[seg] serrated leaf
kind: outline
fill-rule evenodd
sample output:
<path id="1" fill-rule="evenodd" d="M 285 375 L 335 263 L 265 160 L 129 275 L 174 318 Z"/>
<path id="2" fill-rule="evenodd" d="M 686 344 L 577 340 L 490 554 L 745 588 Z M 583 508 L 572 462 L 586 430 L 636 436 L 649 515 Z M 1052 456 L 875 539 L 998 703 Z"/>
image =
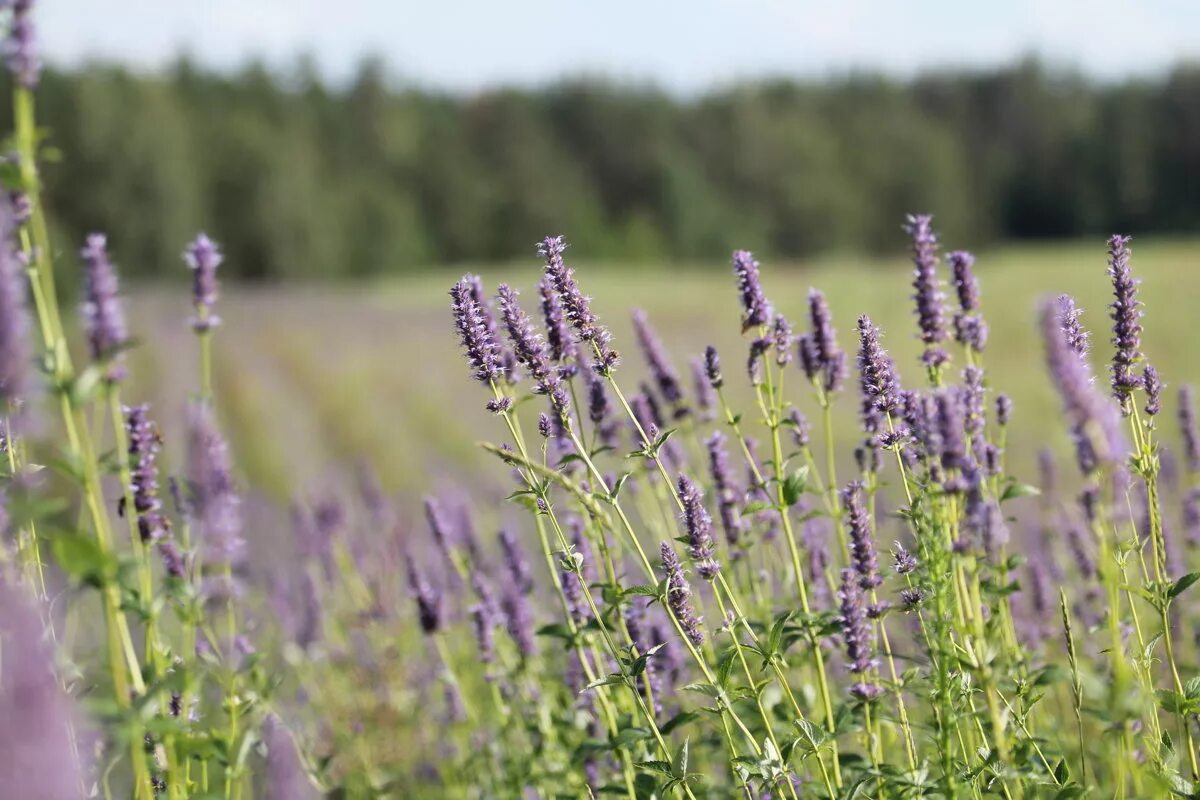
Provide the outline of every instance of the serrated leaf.
<path id="1" fill-rule="evenodd" d="M 1016 483 L 1010 483 L 1005 489 L 1000 499 L 1001 502 L 1016 498 L 1032 496 L 1038 496 L 1042 493 L 1039 488 L 1031 485 Z"/>
<path id="2" fill-rule="evenodd" d="M 1193 572 L 1184 575 L 1175 582 L 1168 591 L 1167 596 L 1172 600 L 1181 594 L 1200 579 L 1200 572 Z"/>

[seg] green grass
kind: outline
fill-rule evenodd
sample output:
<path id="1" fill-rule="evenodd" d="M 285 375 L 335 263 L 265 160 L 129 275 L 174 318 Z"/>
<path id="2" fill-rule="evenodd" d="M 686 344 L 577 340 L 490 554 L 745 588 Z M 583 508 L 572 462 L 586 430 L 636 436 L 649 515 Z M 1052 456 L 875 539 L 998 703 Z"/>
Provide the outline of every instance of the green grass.
<path id="1" fill-rule="evenodd" d="M 373 461 L 386 488 L 414 495 L 445 481 L 498 483 L 503 472 L 472 452 L 476 439 L 499 437 L 499 427 L 482 409 L 485 393 L 469 379 L 453 336 L 445 291 L 465 267 L 367 286 L 273 288 L 225 287 L 221 311 L 225 324 L 217 335 L 218 378 L 231 435 L 252 484 L 273 495 L 285 493 L 272 465 L 287 464 L 304 484 L 319 481 L 336 464 L 360 455 Z M 1034 320 L 1037 298 L 1062 292 L 1074 293 L 1094 334 L 1094 356 L 1101 376 L 1109 353 L 1104 241 L 1010 246 L 979 254 L 977 265 L 992 342 L 986 363 L 993 386 L 1015 398 L 1018 438 L 1009 445 L 1012 463 L 1027 475 L 1039 446 L 1067 447 L 1055 399 L 1046 381 Z M 631 306 L 646 308 L 685 376 L 688 359 L 712 343 L 720 349 L 731 385 L 744 385 L 745 344 L 740 338 L 737 299 L 729 269 L 715 264 L 605 265 L 573 261 L 581 287 L 594 297 L 595 309 L 614 331 L 625 358 L 617 379 L 629 389 L 645 375 L 628 323 Z M 853 350 L 855 316 L 868 312 L 880 327 L 905 379 L 922 383 L 909 291 L 910 269 L 903 256 L 885 260 L 833 256 L 809 262 L 763 265 L 764 282 L 773 303 L 803 331 L 807 288 L 817 286 L 828 295 L 844 348 Z M 1174 387 L 1200 380 L 1200 364 L 1191 345 L 1196 298 L 1200 298 L 1200 240 L 1135 241 L 1133 262 L 1147 307 L 1145 349 L 1170 386 L 1166 415 L 1174 413 Z M 148 345 L 139 357 L 153 363 L 157 385 L 169 387 L 169 395 L 151 398 L 172 414 L 192 387 L 191 340 L 184 329 L 186 295 L 146 289 L 129 304 L 137 315 L 134 327 Z M 520 287 L 534 312 L 540 265 L 534 257 L 517 264 L 476 266 L 491 291 L 499 280 Z M 846 459 L 858 435 L 847 402 L 839 408 L 838 433 Z M 806 411 L 812 407 L 797 370 L 792 397 Z"/>

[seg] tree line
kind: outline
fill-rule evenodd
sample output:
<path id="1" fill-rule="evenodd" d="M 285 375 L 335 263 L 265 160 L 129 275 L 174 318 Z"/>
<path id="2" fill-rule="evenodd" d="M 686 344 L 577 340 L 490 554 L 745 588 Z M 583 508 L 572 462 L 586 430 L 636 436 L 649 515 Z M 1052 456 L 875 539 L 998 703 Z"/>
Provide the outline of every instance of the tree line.
<path id="1" fill-rule="evenodd" d="M 527 257 L 539 235 L 565 232 L 579 253 L 598 260 L 721 259 L 734 247 L 748 247 L 771 257 L 798 257 L 830 249 L 894 250 L 905 212 L 932 210 L 945 237 L 977 244 L 1000 239 L 1200 230 L 1200 66 L 1181 66 L 1157 78 L 1103 84 L 1031 61 L 987 72 L 938 72 L 903 81 L 872 75 L 850 75 L 818 81 L 762 81 L 682 99 L 651 87 L 577 79 L 535 89 L 501 89 L 464 97 L 395 83 L 377 61 L 367 61 L 347 84 L 332 86 L 303 62 L 285 74 L 254 65 L 235 73 L 214 73 L 182 60 L 170 69 L 150 75 L 107 64 L 47 71 L 37 98 L 50 152 L 61 154 L 46 172 L 49 205 L 62 242 L 79 242 L 88 231 L 105 230 L 127 274 L 158 275 L 178 270 L 181 245 L 201 226 L 224 245 L 229 273 L 255 279 L 359 276 L 419 269 L 452 262 Z"/>

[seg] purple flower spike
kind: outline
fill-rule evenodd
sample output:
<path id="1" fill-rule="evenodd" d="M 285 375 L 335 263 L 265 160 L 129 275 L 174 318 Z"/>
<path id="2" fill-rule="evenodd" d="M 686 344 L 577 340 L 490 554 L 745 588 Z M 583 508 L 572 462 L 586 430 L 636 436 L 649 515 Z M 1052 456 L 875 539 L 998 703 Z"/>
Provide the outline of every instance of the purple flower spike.
<path id="1" fill-rule="evenodd" d="M 865 314 L 858 318 L 858 327 L 860 338 L 860 348 L 858 358 L 861 386 L 864 402 L 880 415 L 891 414 L 900 408 L 900 389 L 894 363 L 880 344 L 880 331 Z"/>
<path id="2" fill-rule="evenodd" d="M 23 398 L 28 388 L 31 365 L 33 361 L 28 330 L 29 321 L 26 303 L 26 286 L 25 265 L 15 249 L 14 235 L 16 226 L 10 204 L 0 201 L 0 414 L 8 414 Z"/>
<path id="3" fill-rule="evenodd" d="M 926 346 L 923 362 L 932 369 L 940 366 L 947 358 L 946 353 L 936 346 L 947 338 L 943 315 L 944 296 L 937 272 L 938 258 L 938 240 L 931 227 L 932 215 L 908 215 L 906 229 L 912 239 L 912 257 L 914 265 L 913 296 L 921 340 Z"/>
<path id="4" fill-rule="evenodd" d="M 1147 397 L 1145 411 L 1148 416 L 1155 417 L 1161 410 L 1161 396 L 1163 385 L 1156 369 L 1151 365 L 1146 365 L 1143 370 L 1142 381 Z"/>
<path id="5" fill-rule="evenodd" d="M 790 363 L 792 356 L 791 350 L 794 339 L 790 322 L 781 314 L 775 317 L 772 335 L 772 342 L 776 352 L 776 362 L 779 367 L 783 367 Z"/>
<path id="6" fill-rule="evenodd" d="M 509 584 L 501 599 L 501 606 L 504 616 L 507 630 L 516 645 L 517 649 L 523 660 L 531 658 L 536 652 L 536 644 L 532 614 L 527 597 L 514 586 Z"/>
<path id="7" fill-rule="evenodd" d="M 959 343 L 980 353 L 985 348 L 989 329 L 979 313 L 980 303 L 980 295 L 978 283 L 973 270 L 974 256 L 967 251 L 953 251 L 946 256 L 952 271 L 954 285 L 958 299 L 960 309 L 954 318 L 955 338 Z"/>
<path id="8" fill-rule="evenodd" d="M 791 428 L 793 440 L 796 446 L 801 449 L 809 447 L 810 441 L 810 424 L 807 418 L 797 409 L 793 408 L 790 412 L 787 418 L 787 422 Z"/>
<path id="9" fill-rule="evenodd" d="M 501 284 L 498 288 L 502 319 L 513 345 L 513 352 L 517 361 L 528 370 L 534 383 L 534 392 L 549 396 L 552 407 L 560 421 L 566 419 L 569 412 L 569 395 L 563 386 L 559 371 L 551 365 L 549 351 L 528 316 L 519 305 L 518 293 L 506 284 Z"/>
<path id="10" fill-rule="evenodd" d="M 904 547 L 902 543 L 895 541 L 893 551 L 894 565 L 895 572 L 902 575 L 909 574 L 918 569 L 919 563 L 916 557 Z"/>
<path id="11" fill-rule="evenodd" d="M 405 557 L 409 587 L 413 598 L 417 606 L 418 620 L 424 633 L 431 635 L 439 630 L 441 623 L 441 599 L 439 595 L 433 588 L 410 554 L 406 553 Z"/>
<path id="12" fill-rule="evenodd" d="M 1075 305 L 1068 296 L 1043 304 L 1041 315 L 1041 326 L 1047 362 L 1051 377 L 1060 396 L 1067 419 L 1080 442 L 1085 442 L 1097 458 L 1113 462 L 1120 462 L 1127 451 L 1118 409 L 1095 389 L 1091 371 L 1076 345 L 1080 340 L 1072 326 Z"/>
<path id="13" fill-rule="evenodd" d="M 693 357 L 689 362 L 692 375 L 696 406 L 702 421 L 712 421 L 715 417 L 715 410 L 717 403 L 716 393 L 709 379 L 704 361 L 698 357 Z"/>
<path id="14" fill-rule="evenodd" d="M 600 324 L 590 308 L 590 299 L 581 292 L 574 278 L 574 270 L 565 266 L 563 254 L 567 246 L 562 236 L 545 238 L 538 244 L 538 253 L 545 261 L 545 274 L 557 295 L 567 320 L 574 329 L 579 341 L 590 343 L 595 352 L 594 370 L 601 375 L 609 375 L 619 362 L 619 354 L 612 347 L 612 337 L 608 329 Z"/>
<path id="15" fill-rule="evenodd" d="M 822 292 L 814 288 L 809 290 L 808 299 L 810 323 L 812 327 L 810 338 L 811 357 L 817 370 L 824 375 L 823 386 L 826 392 L 838 391 L 845 377 L 845 355 L 837 343 L 837 334 L 832 321 L 832 315 L 825 297 Z M 800 355 L 804 358 L 803 348 Z"/>
<path id="16" fill-rule="evenodd" d="M 8 39 L 5 43 L 5 56 L 7 65 L 15 80 L 22 88 L 31 91 L 37 87 L 40 75 L 41 61 L 37 50 L 33 20 L 33 0 L 12 0 L 4 5 L 10 5 L 12 9 Z"/>
<path id="17" fill-rule="evenodd" d="M 705 355 L 705 371 L 708 379 L 713 389 L 720 389 L 723 385 L 723 378 L 718 351 L 711 345 L 706 348 Z"/>
<path id="18" fill-rule="evenodd" d="M 551 359 L 570 371 L 574 371 L 575 365 L 566 363 L 574 360 L 576 353 L 570 326 L 567 321 L 552 282 L 548 276 L 543 276 L 538 285 L 540 299 L 546 331 L 546 340 L 549 347 Z"/>
<path id="19" fill-rule="evenodd" d="M 88 236 L 81 254 L 84 265 L 85 300 L 82 307 L 85 332 L 92 358 L 96 361 L 107 364 L 106 380 L 117 383 L 126 376 L 122 350 L 128 339 L 125 316 L 121 301 L 116 271 L 108 256 L 105 235 L 97 233 Z"/>
<path id="20" fill-rule="evenodd" d="M 6 798 L 44 798 L 54 800 L 83 797 L 82 776 L 72 751 L 71 734 L 74 711 L 55 674 L 54 654 L 42 623 L 42 612 L 22 585 L 6 577 L 0 578 L 0 650 L 3 660 L 0 676 L 0 745 L 7 755 L 0 762 L 0 791 Z"/>
<path id="21" fill-rule="evenodd" d="M 1132 237 L 1115 235 L 1109 239 L 1109 264 L 1108 273 L 1113 282 L 1114 301 L 1110 306 L 1110 317 L 1113 322 L 1113 341 L 1115 351 L 1111 368 L 1113 389 L 1116 396 L 1123 401 L 1131 391 L 1142 386 L 1141 376 L 1135 374 L 1134 369 L 1142 358 L 1140 347 L 1142 310 L 1136 294 L 1138 281 L 1133 277 L 1130 265 L 1130 250 L 1128 245 Z"/>
<path id="22" fill-rule="evenodd" d="M 705 580 L 713 580 L 720 571 L 720 564 L 714 557 L 711 518 L 703 503 L 703 494 L 697 485 L 685 475 L 680 475 L 678 482 L 678 492 L 684 508 L 683 518 L 689 543 L 689 554 L 696 566 L 698 574 Z"/>
<path id="23" fill-rule="evenodd" d="M 850 537 L 851 562 L 863 590 L 872 589 L 883 583 L 879 573 L 871 521 L 864 506 L 862 496 L 863 485 L 856 480 L 847 485 L 840 493 L 841 504 L 845 515 L 845 521 Z"/>
<path id="24" fill-rule="evenodd" d="M 218 564 L 234 564 L 243 550 L 241 500 L 236 488 L 228 445 L 219 430 L 211 408 L 205 404 L 195 403 L 189 406 L 188 423 L 187 474 L 191 493 L 190 504 L 200 540 L 209 552 L 212 560 Z"/>
<path id="25" fill-rule="evenodd" d="M 160 448 L 160 439 L 157 427 L 148 417 L 149 406 L 144 404 L 125 409 L 129 453 L 131 489 L 138 528 L 143 542 L 157 542 L 167 533 L 169 523 L 161 512 L 162 504 L 158 494 L 157 455 Z"/>
<path id="26" fill-rule="evenodd" d="M 218 298 L 219 288 L 217 277 L 217 269 L 224 259 L 217 245 L 205 233 L 200 233 L 192 243 L 185 249 L 183 257 L 193 274 L 193 302 L 197 313 L 191 324 L 196 333 L 202 333 L 220 325 L 220 318 L 213 314 L 213 308 Z"/>
<path id="27" fill-rule="evenodd" d="M 1178 420 L 1188 471 L 1193 474 L 1200 473 L 1200 431 L 1197 426 L 1195 391 L 1189 384 L 1180 388 L 1178 395 Z"/>
<path id="28" fill-rule="evenodd" d="M 663 542 L 660 549 L 664 576 L 667 580 L 667 604 L 671 613 L 679 624 L 688 640 L 697 647 L 703 643 L 704 635 L 700 618 L 696 615 L 691 602 L 691 588 L 684 574 L 682 565 L 676 553 L 669 543 Z"/>
<path id="29" fill-rule="evenodd" d="M 678 375 L 673 367 L 657 334 L 644 311 L 637 308 L 633 313 L 632 317 L 635 334 L 651 375 L 663 398 L 672 405 L 677 405 L 682 401 L 683 395 Z"/>
<path id="30" fill-rule="evenodd" d="M 716 430 L 705 442 L 709 457 L 709 465 L 723 530 L 733 558 L 737 558 L 739 542 L 743 527 L 738 499 L 741 491 L 734 480 L 729 466 L 724 434 Z"/>
<path id="31" fill-rule="evenodd" d="M 1002 427 L 1007 426 L 1010 422 L 1013 409 L 1013 400 L 1006 394 L 998 394 L 995 401 L 996 417 L 997 424 Z"/>
<path id="32" fill-rule="evenodd" d="M 533 580 L 531 570 L 522 548 L 514 535 L 507 529 L 502 529 L 499 533 L 499 541 L 509 575 L 517 589 L 525 596 L 533 591 Z"/>
<path id="33" fill-rule="evenodd" d="M 771 307 L 764 293 L 759 272 L 759 264 L 749 251 L 739 250 L 733 253 L 732 259 L 734 272 L 743 307 L 742 331 L 769 325 L 772 315 Z"/>
<path id="34" fill-rule="evenodd" d="M 320 796 L 312 784 L 297 753 L 295 744 L 279 718 L 272 715 L 264 727 L 264 740 L 267 747 L 266 772 L 263 788 L 264 792 L 264 800 L 315 800 Z"/>
<path id="35" fill-rule="evenodd" d="M 856 573 L 850 569 L 843 569 L 841 575 L 841 588 L 838 594 L 840 605 L 840 622 L 843 641 L 846 647 L 850 671 L 857 676 L 866 675 L 876 664 L 873 654 L 874 636 L 867 618 L 866 599 Z M 878 695 L 880 687 L 866 682 L 860 682 L 851 687 L 851 695 L 866 700 Z"/>
<path id="36" fill-rule="evenodd" d="M 475 296 L 476 277 L 468 275 L 458 281 L 450 291 L 452 313 L 465 355 L 474 377 L 481 382 L 487 384 L 497 381 L 504 375 L 499 344 L 490 331 L 486 312 Z"/>

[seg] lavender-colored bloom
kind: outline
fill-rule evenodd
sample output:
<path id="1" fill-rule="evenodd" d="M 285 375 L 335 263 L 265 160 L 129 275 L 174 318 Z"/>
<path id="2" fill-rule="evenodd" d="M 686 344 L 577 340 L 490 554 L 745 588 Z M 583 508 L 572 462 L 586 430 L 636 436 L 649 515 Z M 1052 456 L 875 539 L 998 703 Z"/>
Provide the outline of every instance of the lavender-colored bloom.
<path id="1" fill-rule="evenodd" d="M 10 203 L 0 201 L 0 413 L 7 413 L 22 401 L 28 389 L 31 364 L 33 360 L 29 338 L 27 313 L 25 264 L 15 248 L 14 236 L 16 227 Z"/>
<path id="2" fill-rule="evenodd" d="M 506 628 L 523 660 L 533 656 L 536 651 L 536 646 L 532 614 L 527 597 L 515 586 L 510 585 L 502 594 L 501 605 L 506 623 Z"/>
<path id="3" fill-rule="evenodd" d="M 533 591 L 533 579 L 529 563 L 520 544 L 512 533 L 507 529 L 501 529 L 498 536 L 506 568 L 516 588 L 525 596 Z"/>
<path id="4" fill-rule="evenodd" d="M 731 557 L 737 558 L 738 547 L 743 525 L 737 498 L 740 492 L 733 479 L 725 446 L 725 435 L 719 431 L 715 431 L 705 442 L 709 457 L 709 466 L 718 505 L 718 509 L 727 543 L 731 551 Z"/>
<path id="5" fill-rule="evenodd" d="M 1145 411 L 1148 416 L 1155 417 L 1161 410 L 1161 394 L 1163 385 L 1156 369 L 1151 365 L 1146 365 L 1143 370 L 1142 381 L 1147 397 Z"/>
<path id="6" fill-rule="evenodd" d="M 937 413 L 937 426 L 938 440 L 941 446 L 940 460 L 943 468 L 949 471 L 962 470 L 968 467 L 967 448 L 964 436 L 966 428 L 964 409 L 959 390 L 955 387 L 947 387 L 936 392 L 934 397 Z"/>
<path id="7" fill-rule="evenodd" d="M 723 378 L 718 351 L 711 345 L 706 348 L 705 355 L 705 373 L 713 389 L 720 389 L 723 385 Z"/>
<path id="8" fill-rule="evenodd" d="M 973 270 L 974 256 L 967 251 L 953 251 L 946 256 L 951 267 L 954 284 L 958 298 L 960 310 L 954 317 L 955 338 L 959 343 L 980 353 L 986 346 L 988 331 L 987 326 L 979 312 L 979 286 Z"/>
<path id="9" fill-rule="evenodd" d="M 5 755 L 0 761 L 0 796 L 7 798 L 43 798 L 47 800 L 68 800 L 82 796 L 82 776 L 72 748 L 71 733 L 74 711 L 55 674 L 54 656 L 44 631 L 41 613 L 22 585 L 2 576 L 0 580 L 0 720 L 0 747 Z"/>
<path id="10" fill-rule="evenodd" d="M 811 580 L 814 605 L 820 607 L 827 607 L 829 599 L 829 588 L 824 575 L 831 564 L 827 545 L 826 527 L 822 524 L 825 520 L 813 516 L 805 521 L 801 530 L 802 546 L 807 558 L 807 566 Z"/>
<path id="11" fill-rule="evenodd" d="M 1050 374 L 1063 403 L 1064 411 L 1071 427 L 1089 442 L 1096 456 L 1104 460 L 1119 461 L 1127 451 L 1117 409 L 1095 389 L 1090 369 L 1072 342 L 1077 341 L 1068 325 L 1075 304 L 1068 298 L 1043 304 L 1041 315 L 1041 327 Z M 1099 437 L 1091 435 L 1092 429 L 1099 433 Z"/>
<path id="12" fill-rule="evenodd" d="M 875 666 L 873 632 L 867 618 L 866 599 L 857 574 L 852 569 L 843 569 L 841 575 L 841 588 L 838 594 L 840 605 L 840 624 L 849 662 L 848 669 L 857 676 L 863 676 Z M 868 700 L 878 696 L 881 690 L 878 685 L 861 680 L 853 685 L 850 690 L 852 695 L 862 700 Z"/>
<path id="13" fill-rule="evenodd" d="M 464 352 L 474 378 L 486 384 L 494 382 L 504 375 L 499 343 L 489 330 L 489 322 L 485 309 L 476 298 L 476 277 L 469 275 L 459 280 L 450 291 L 452 313 Z"/>
<path id="14" fill-rule="evenodd" d="M 811 352 L 816 368 L 824 375 L 823 386 L 826 392 L 836 391 L 840 387 L 845 375 L 845 355 L 837 343 L 837 334 L 832 322 L 832 315 L 824 294 L 815 288 L 810 288 L 808 295 L 809 315 L 812 330 L 809 336 Z M 802 348 L 801 353 L 803 359 L 804 353 Z"/>
<path id="15" fill-rule="evenodd" d="M 130 471 L 130 486 L 138 528 L 142 542 L 156 542 L 166 534 L 169 524 L 161 512 L 162 504 L 158 494 L 157 455 L 160 448 L 160 439 L 157 427 L 148 417 L 149 406 L 144 404 L 125 408 L 126 428 L 128 436 L 128 452 Z"/>
<path id="16" fill-rule="evenodd" d="M 1141 377 L 1133 371 L 1142 358 L 1140 343 L 1142 328 L 1140 320 L 1142 316 L 1141 305 L 1137 298 L 1137 281 L 1133 276 L 1129 263 L 1130 255 L 1128 244 L 1132 237 L 1115 235 L 1108 240 L 1109 254 L 1108 273 L 1113 283 L 1114 301 L 1110 306 L 1110 317 L 1113 322 L 1113 341 L 1115 351 L 1111 369 L 1113 390 L 1118 399 L 1124 400 L 1130 392 L 1142 385 Z"/>
<path id="17" fill-rule="evenodd" d="M 1196 405 L 1195 395 L 1193 387 L 1189 385 L 1184 385 L 1179 389 L 1177 417 L 1188 471 L 1193 474 L 1200 473 L 1200 431 L 1197 426 Z"/>
<path id="18" fill-rule="evenodd" d="M 264 726 L 264 740 L 267 747 L 266 770 L 263 786 L 265 800 L 316 800 L 320 795 L 311 783 L 297 754 L 296 746 L 279 718 L 271 715 Z"/>
<path id="19" fill-rule="evenodd" d="M 1010 421 L 1013 408 L 1013 402 L 1007 394 L 998 394 L 995 401 L 996 419 L 998 425 L 1004 427 L 1008 425 Z"/>
<path id="20" fill-rule="evenodd" d="M 899 595 L 902 605 L 906 611 L 917 610 L 925 599 L 925 592 L 918 587 L 901 589 Z"/>
<path id="21" fill-rule="evenodd" d="M 871 522 L 863 503 L 862 495 L 863 485 L 856 481 L 848 484 L 840 493 L 840 498 L 850 539 L 851 561 L 855 572 L 863 589 L 872 589 L 883 583 L 878 571 L 878 566 Z"/>
<path id="22" fill-rule="evenodd" d="M 759 264 L 749 251 L 738 250 L 733 253 L 732 264 L 743 307 L 742 327 L 743 331 L 768 325 L 772 316 L 771 306 L 764 293 L 759 272 Z"/>
<path id="23" fill-rule="evenodd" d="M 943 316 L 943 306 L 944 296 L 937 272 L 938 258 L 938 239 L 931 228 L 931 215 L 908 215 L 906 229 L 912 239 L 912 256 L 914 265 L 913 298 L 922 342 L 927 346 L 922 360 L 933 369 L 946 361 L 948 355 L 936 346 L 947 338 Z"/>
<path id="24" fill-rule="evenodd" d="M 569 396 L 562 384 L 558 371 L 550 364 L 550 355 L 541 337 L 536 331 L 530 319 L 520 306 L 518 300 L 518 293 L 506 284 L 501 284 L 498 288 L 503 321 L 513 345 L 513 353 L 517 361 L 528 369 L 535 385 L 533 392 L 549 396 L 554 413 L 560 421 L 566 418 L 569 411 Z"/>
<path id="25" fill-rule="evenodd" d="M 898 540 L 894 544 L 893 555 L 895 572 L 902 575 L 911 573 L 916 570 L 919 565 L 917 558 L 910 552 Z"/>
<path id="26" fill-rule="evenodd" d="M 695 399 L 700 419 L 707 422 L 714 419 L 717 402 L 715 391 L 708 377 L 703 359 L 697 357 L 691 359 L 689 363 L 692 375 Z"/>
<path id="27" fill-rule="evenodd" d="M 220 325 L 220 318 L 213 314 L 213 308 L 218 298 L 217 269 L 224 259 L 217 244 L 204 233 L 200 233 L 186 248 L 183 255 L 184 261 L 193 272 L 193 303 L 198 315 L 191 322 L 193 329 L 198 333 L 202 333 Z"/>
<path id="28" fill-rule="evenodd" d="M 810 442 L 810 434 L 811 428 L 808 419 L 797 409 L 793 408 L 789 413 L 787 418 L 794 442 L 797 447 L 803 449 L 808 447 Z"/>
<path id="29" fill-rule="evenodd" d="M 37 87 L 40 75 L 41 61 L 36 45 L 33 18 L 33 0 L 11 0 L 4 5 L 11 5 L 12 11 L 9 28 L 9 36 L 5 44 L 5 55 L 6 63 L 16 82 L 24 89 L 31 91 Z"/>
<path id="30" fill-rule="evenodd" d="M 106 379 L 113 382 L 121 381 L 126 375 L 122 350 L 128 340 L 125 316 L 120 296 L 117 274 L 108 256 L 106 238 L 103 234 L 93 233 L 88 236 L 81 254 L 84 265 L 84 302 L 82 308 L 84 327 L 92 358 L 107 365 Z"/>
<path id="31" fill-rule="evenodd" d="M 584 624 L 591 615 L 591 609 L 587 602 L 581 582 L 590 583 L 594 578 L 594 571 L 589 544 L 584 533 L 584 523 L 579 517 L 572 517 L 567 521 L 571 532 L 571 543 L 580 561 L 580 569 L 578 575 L 573 571 L 564 569 L 560 571 L 560 576 L 567 609 L 577 626 Z"/>
<path id="32" fill-rule="evenodd" d="M 1184 528 L 1184 537 L 1189 546 L 1193 548 L 1200 547 L 1200 488 L 1193 488 L 1184 495 L 1182 519 Z"/>
<path id="33" fill-rule="evenodd" d="M 983 369 L 969 365 L 963 372 L 964 385 L 958 393 L 964 411 L 964 431 L 969 440 L 972 453 L 977 463 L 983 464 L 986 460 L 987 442 L 984 433 L 986 425 L 985 412 L 985 389 L 983 383 Z"/>
<path id="34" fill-rule="evenodd" d="M 664 577 L 667 579 L 667 604 L 670 612 L 678 623 L 688 640 L 695 646 L 700 646 L 705 638 L 701 623 L 701 618 L 697 616 L 691 602 L 691 588 L 685 576 L 682 565 L 676 553 L 669 543 L 663 542 L 660 549 Z"/>
<path id="35" fill-rule="evenodd" d="M 573 360 L 576 355 L 576 349 L 570 326 L 567 321 L 552 282 L 548 276 L 543 276 L 538 286 L 541 305 L 546 331 L 546 341 L 550 350 L 550 358 L 572 372 L 576 365 L 566 363 Z"/>
<path id="36" fill-rule="evenodd" d="M 495 646 L 494 629 L 496 622 L 493 609 L 486 604 L 480 603 L 471 607 L 470 611 L 472 626 L 475 636 L 480 662 L 486 665 L 492 664 L 495 659 Z M 486 677 L 490 679 L 490 674 Z"/>
<path id="37" fill-rule="evenodd" d="M 234 479 L 228 445 L 219 430 L 211 406 L 201 403 L 189 405 L 187 471 L 193 522 L 198 530 L 200 540 L 217 563 L 230 564 L 237 560 L 243 550 L 241 502 Z"/>
<path id="38" fill-rule="evenodd" d="M 806 333 L 797 338 L 797 352 L 801 368 L 810 381 L 817 381 L 820 374 L 821 365 L 815 349 L 813 338 L 811 334 Z"/>
<path id="39" fill-rule="evenodd" d="M 409 553 L 405 553 L 405 559 L 409 586 L 411 594 L 417 606 L 418 620 L 424 633 L 432 635 L 439 630 L 441 623 L 441 598 Z"/>
<path id="40" fill-rule="evenodd" d="M 1069 295 L 1063 294 L 1056 299 L 1058 320 L 1060 326 L 1071 350 L 1081 358 L 1087 357 L 1090 347 L 1090 334 L 1083 326 L 1081 320 L 1083 312 L 1076 304 L 1073 298 Z"/>
<path id="41" fill-rule="evenodd" d="M 880 344 L 880 331 L 865 314 L 858 318 L 858 327 L 860 339 L 860 348 L 857 361 L 860 374 L 860 384 L 863 395 L 864 403 L 880 415 L 887 415 L 898 410 L 900 406 L 900 389 L 894 363 Z"/>
<path id="42" fill-rule="evenodd" d="M 703 494 L 697 485 L 685 475 L 680 475 L 678 482 L 678 493 L 683 506 L 683 517 L 684 525 L 689 542 L 689 554 L 697 568 L 698 574 L 705 580 L 713 581 L 720 569 L 720 564 L 714 557 L 711 518 L 703 503 Z"/>
<path id="43" fill-rule="evenodd" d="M 538 244 L 538 252 L 545 260 L 545 274 L 557 294 L 567 319 L 574 329 L 579 341 L 590 343 L 594 349 L 596 358 L 592 368 L 600 375 L 609 375 L 619 362 L 619 355 L 612 347 L 612 337 L 608 329 L 598 323 L 598 318 L 591 311 L 589 299 L 580 290 L 574 278 L 574 270 L 565 266 L 563 254 L 567 246 L 562 236 L 545 238 Z"/>
<path id="44" fill-rule="evenodd" d="M 763 360 L 771 345 L 772 340 L 768 337 L 757 337 L 751 340 L 748 350 L 747 369 L 750 384 L 758 387 L 763 381 Z"/>
<path id="45" fill-rule="evenodd" d="M 651 325 L 645 311 L 638 309 L 633 312 L 632 319 L 636 337 L 654 382 L 664 399 L 673 406 L 682 402 L 683 394 L 678 376 L 656 332 Z"/>
<path id="46" fill-rule="evenodd" d="M 772 340 L 776 353 L 776 362 L 779 367 L 783 367 L 790 363 L 792 356 L 791 348 L 794 338 L 790 322 L 781 314 L 775 317 L 772 334 Z"/>

